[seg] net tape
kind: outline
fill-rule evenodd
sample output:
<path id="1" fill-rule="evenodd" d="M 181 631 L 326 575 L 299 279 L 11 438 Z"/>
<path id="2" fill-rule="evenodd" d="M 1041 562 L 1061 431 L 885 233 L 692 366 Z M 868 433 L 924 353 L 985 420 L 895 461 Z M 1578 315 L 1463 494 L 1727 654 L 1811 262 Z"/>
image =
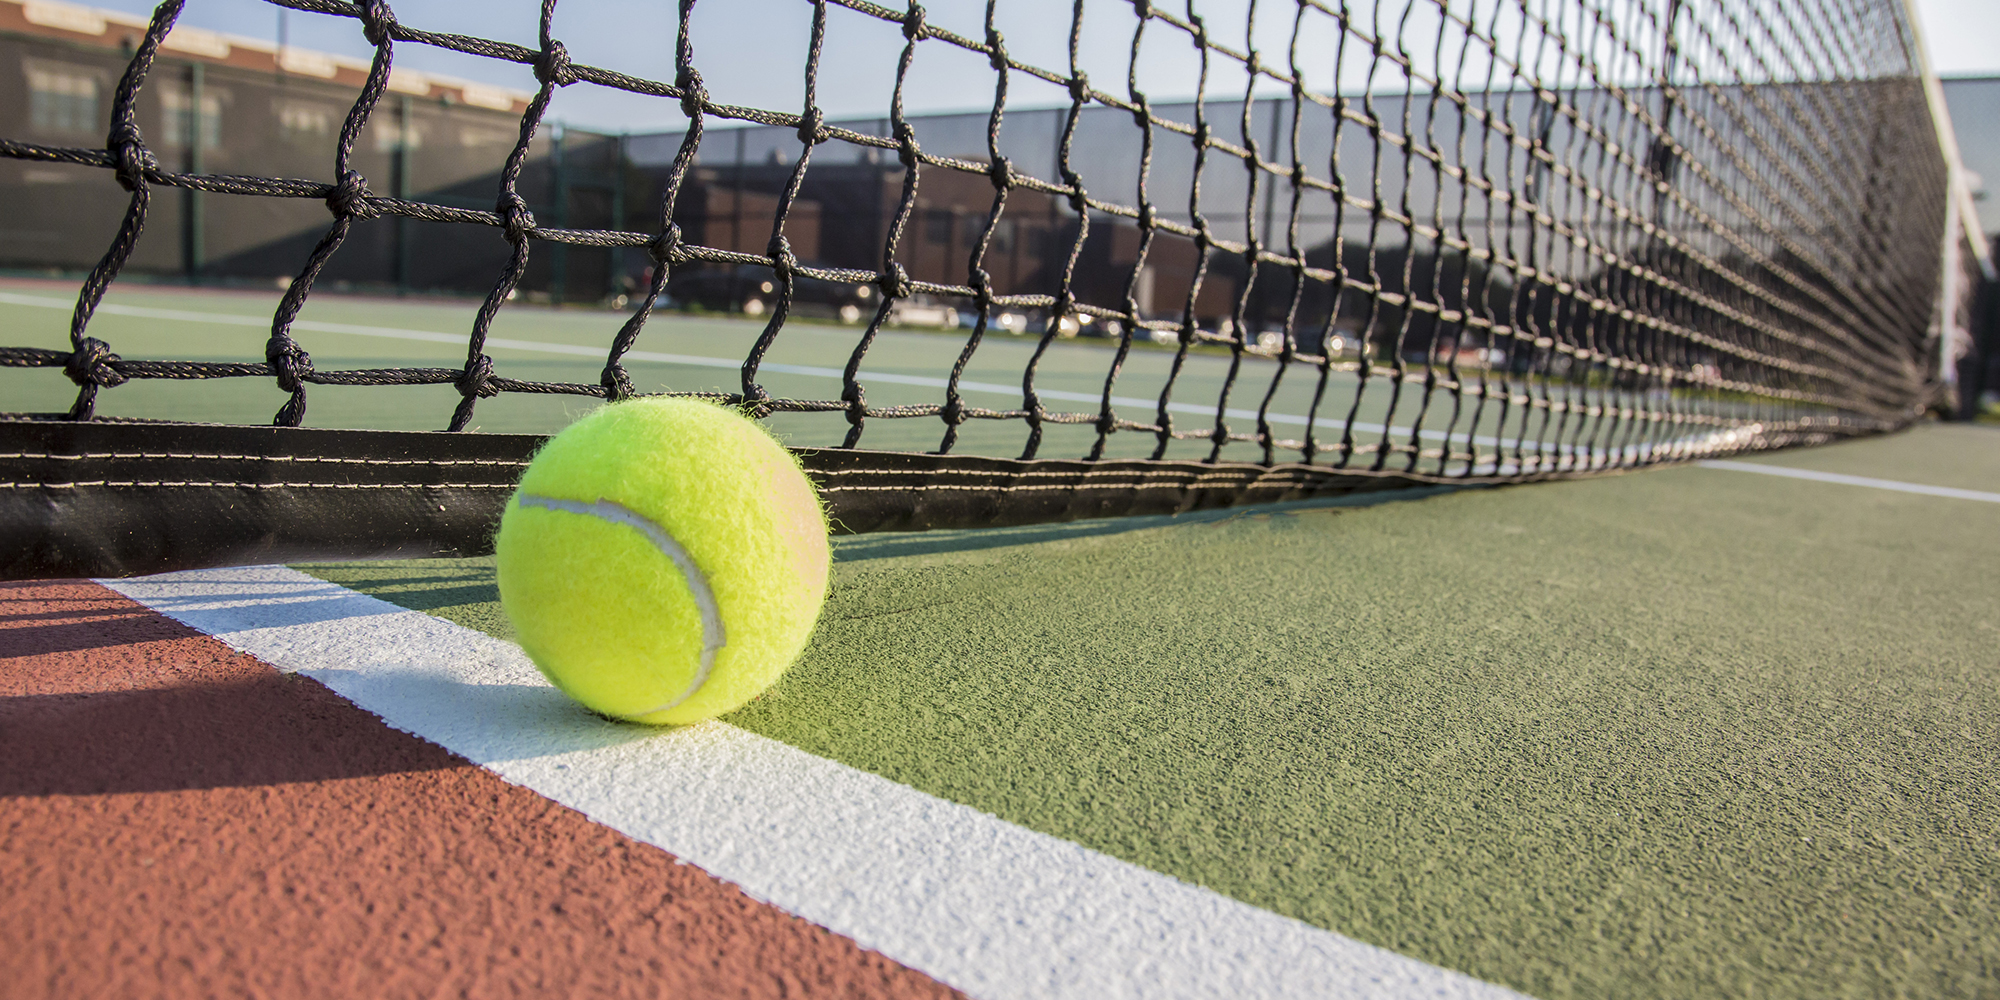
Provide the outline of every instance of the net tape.
<path id="1" fill-rule="evenodd" d="M 0 347 L 0 365 L 61 367 L 80 389 L 69 418 L 91 419 L 99 390 L 133 379 L 273 378 L 290 396 L 273 422 L 299 425 L 310 385 L 455 385 L 461 396 L 448 428 L 466 429 L 479 400 L 508 391 L 627 398 L 636 394 L 623 363 L 677 268 L 706 263 L 769 266 L 779 288 L 769 320 L 743 362 L 739 392 L 705 395 L 754 412 L 843 412 L 854 449 L 871 418 L 938 418 L 947 455 L 967 420 L 1025 420 L 1030 459 L 1050 423 L 1094 426 L 1093 460 L 1115 432 L 1153 435 L 1158 459 L 1175 439 L 1256 445 L 1266 463 L 1290 461 L 1480 477 L 1624 467 L 1902 426 L 1937 393 L 1934 324 L 1946 176 L 1923 100 L 1903 6 L 1891 0 L 1800 0 L 1782 5 L 1716 0 L 1409 0 L 1400 8 L 1313 0 L 1249 2 L 1247 18 L 1286 5 L 1293 22 L 1285 60 L 1217 41 L 1193 3 L 1182 13 L 1134 0 L 1133 70 L 1121 95 L 1097 87 L 1078 65 L 1085 0 L 1073 3 L 1066 73 L 1012 58 L 988 2 L 983 39 L 934 27 L 915 2 L 901 11 L 857 0 L 814 0 L 803 110 L 792 113 L 718 103 L 697 69 L 692 0 L 682 0 L 672 84 L 576 63 L 550 29 L 558 0 L 542 0 L 539 48 L 409 27 L 383 2 L 272 0 L 275 5 L 356 19 L 376 56 L 338 139 L 334 182 L 163 170 L 135 124 L 136 98 L 185 0 L 162 2 L 116 90 L 105 149 L 60 148 L 0 139 L 0 156 L 107 167 L 132 195 L 122 228 L 80 291 L 68 352 Z M 92 313 L 133 252 L 154 186 L 236 195 L 324 200 L 334 220 L 279 303 L 263 363 L 126 360 L 87 332 Z M 313 284 L 357 220 L 391 216 L 500 228 L 513 253 L 475 316 L 464 367 L 319 371 L 292 331 Z M 531 66 L 538 81 L 490 212 L 380 196 L 350 164 L 358 137 L 385 94 L 397 43 L 426 45 Z M 665 181 L 660 224 L 649 233 L 540 226 L 517 187 L 553 92 L 579 82 L 677 101 L 690 121 Z M 486 353 L 488 330 L 521 281 L 532 242 L 644 249 L 658 265 L 611 344 L 598 385 L 505 378 Z M 764 256 L 684 241 L 674 212 L 710 119 L 795 129 L 801 146 Z M 879 271 L 810 267 L 794 257 L 784 226 L 818 147 L 831 141 L 892 152 L 905 168 Z M 838 399 L 775 398 L 758 383 L 759 367 L 784 331 L 798 277 L 874 283 L 884 294 L 851 353 Z M 976 318 L 936 405 L 870 406 L 860 368 L 897 302 L 917 294 L 963 299 Z M 885 137 L 829 123 L 814 99 L 829 6 L 900 25 L 904 39 Z M 921 45 L 947 45 L 984 56 L 995 73 L 984 160 L 927 154 L 903 99 L 913 55 Z M 897 256 L 930 170 L 985 175 L 994 195 L 961 284 L 914 281 Z M 1039 191 L 1065 202 L 1078 220 L 1060 279 L 1043 294 L 999 294 L 982 265 L 1014 190 Z M 1118 321 L 1095 411 L 1059 411 L 1037 390 L 1036 369 L 1067 315 Z M 1002 308 L 1041 309 L 1048 318 L 1012 409 L 970 406 L 959 390 L 967 366 Z M 1002 156 L 1000 135 L 1015 73 L 1065 88 L 1071 97 L 1053 177 L 1036 177 Z M 1086 187 L 1070 160 L 1079 119 L 1093 105 L 1130 113 L 1143 147 L 1130 203 Z M 1201 61 L 1191 123 L 1163 117 L 1138 83 L 1141 42 L 1149 31 L 1185 38 Z M 1121 303 L 1083 302 L 1072 281 L 1093 221 L 1132 222 L 1141 239 Z M 1283 231 L 1263 231 L 1249 210 L 1242 239 L 1226 238 L 1203 214 L 1202 178 L 1219 168 L 1244 170 L 1252 207 L 1270 184 L 1288 207 Z M 1178 319 L 1144 315 L 1136 295 L 1150 247 L 1165 233 L 1196 245 L 1196 271 Z M 1159 331 L 1174 341 L 1172 367 L 1150 415 L 1116 408 L 1116 386 L 1136 338 Z M 1308 85 L 1298 54 L 1309 18 L 1337 26 L 1336 66 L 1365 59 L 1367 83 L 1357 95 Z M 1228 353 L 1227 377 L 1203 424 L 1179 426 L 1173 394 L 1187 358 L 1199 351 Z M 1226 254 L 1247 270 L 1229 325 L 1204 330 L 1194 309 L 1206 272 Z M 1251 133 L 1252 99 L 1276 86 L 1289 95 L 1289 159 L 1274 159 Z M 1287 377 L 1315 382 L 1303 439 L 1278 437 L 1270 404 Z M 1210 69 L 1230 61 L 1248 78 L 1234 135 L 1211 119 Z M 1249 302 L 1260 270 L 1289 276 L 1290 302 L 1272 342 Z M 1156 147 L 1190 143 L 1194 170 L 1186 191 L 1148 190 Z M 1317 262 L 1299 240 L 1306 200 L 1323 199 L 1334 208 L 1334 252 Z M 1302 161 L 1298 135 L 1305 115 L 1331 116 L 1335 145 L 1325 165 Z M 1327 348 L 1337 320 L 1358 308 L 1366 346 L 1350 361 Z M 1389 418 L 1374 426 L 1357 419 L 1367 391 L 1387 390 Z M 1444 329 L 1411 358 L 1403 345 L 1418 315 Z M 1333 296 L 1317 331 L 1302 329 L 1308 289 Z M 1276 361 L 1266 385 L 1239 385 L 1249 356 Z M 1462 365 L 1466 344 L 1526 361 Z M 1329 391 L 1336 372 L 1353 378 L 1345 413 Z M 1419 7 L 1438 25 L 1433 38 L 1406 30 Z M 1424 174 L 1436 195 L 1425 213 L 1409 194 Z M 1400 79 L 1400 101 L 1383 100 L 1378 74 Z M 1438 136 L 1439 108 L 1455 111 L 1455 135 Z M 1350 125 L 1366 132 L 1366 149 L 1341 148 Z M 1475 53 L 1485 79 L 1467 87 L 1463 69 Z M 1238 394 L 1258 400 L 1253 416 L 1229 406 Z M 1161 207 L 1184 193 L 1185 218 Z"/>

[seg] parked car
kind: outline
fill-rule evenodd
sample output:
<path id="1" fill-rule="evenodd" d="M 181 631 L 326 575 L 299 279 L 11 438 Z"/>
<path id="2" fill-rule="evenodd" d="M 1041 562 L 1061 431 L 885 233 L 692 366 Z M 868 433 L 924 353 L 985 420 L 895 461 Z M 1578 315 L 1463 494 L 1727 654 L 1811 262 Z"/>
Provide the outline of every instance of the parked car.
<path id="1" fill-rule="evenodd" d="M 739 312 L 750 317 L 764 316 L 778 300 L 778 280 L 770 268 L 758 265 L 724 265 L 686 269 L 668 279 L 667 297 L 682 308 L 695 306 L 712 311 Z M 793 281 L 792 309 L 796 314 L 832 318 L 848 323 L 860 322 L 876 306 L 878 291 L 873 284 L 832 281 L 798 274 Z"/>
<path id="2" fill-rule="evenodd" d="M 952 306 L 937 302 L 926 296 L 921 295 L 899 301 L 892 306 L 888 319 L 889 325 L 928 327 L 948 330 L 958 327 L 963 319 L 960 312 Z"/>

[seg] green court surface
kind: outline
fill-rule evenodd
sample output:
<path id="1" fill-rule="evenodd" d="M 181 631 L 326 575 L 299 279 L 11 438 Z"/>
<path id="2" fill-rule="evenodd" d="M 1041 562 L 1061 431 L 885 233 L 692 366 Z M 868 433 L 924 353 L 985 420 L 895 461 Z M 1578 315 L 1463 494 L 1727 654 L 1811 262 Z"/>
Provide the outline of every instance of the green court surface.
<path id="1" fill-rule="evenodd" d="M 91 334 L 128 359 L 261 362 L 278 293 L 118 285 L 90 324 Z M 461 368 L 478 301 L 314 295 L 302 313 L 294 335 L 321 371 L 405 367 Z M 1405 429 L 1422 412 L 1427 429 L 1450 432 L 1459 449 L 1474 435 L 1488 455 L 1496 439 L 1511 443 L 1523 433 L 1524 408 L 1468 403 L 1454 417 L 1451 399 L 1439 392 L 1427 404 L 1420 384 L 1394 394 L 1388 378 L 1370 378 L 1355 406 L 1355 374 L 1331 372 L 1317 431 L 1321 448 L 1337 446 L 1351 407 L 1358 448 L 1379 443 L 1386 424 Z M 758 321 L 660 311 L 645 326 L 627 366 L 638 391 L 739 392 L 739 367 L 764 327 Z M 598 385 L 606 351 L 626 314 L 602 309 L 553 309 L 514 304 L 499 312 L 489 353 L 502 377 Z M 222 383 L 136 379 L 100 395 L 101 414 L 267 425 L 287 398 L 270 378 L 234 378 Z M 943 384 L 966 344 L 970 332 L 891 329 L 883 330 L 866 357 L 861 378 L 870 407 L 944 403 Z M 460 398 L 453 386 L 315 386 L 308 389 L 307 426 L 440 430 Z M 864 330 L 830 323 L 792 322 L 777 337 L 757 381 L 777 398 L 839 400 L 840 378 Z M 1055 343 L 1037 365 L 1037 387 L 1050 411 L 1095 416 L 1114 357 L 1113 341 L 1085 338 Z M 67 350 L 72 285 L 0 280 L 0 326 L 12 331 L 8 344 Z M 1020 411 L 1022 378 L 1039 338 L 990 332 L 962 374 L 965 406 Z M 584 396 L 505 394 L 479 402 L 473 430 L 551 434 L 599 402 Z M 1172 397 L 1176 430 L 1208 431 L 1232 363 L 1226 352 L 1209 347 L 1187 358 Z M 1173 362 L 1173 349 L 1136 343 L 1114 386 L 1119 418 L 1150 424 Z M 67 411 L 76 391 L 59 369 L 0 369 L 0 398 L 8 411 Z M 1280 439 L 1303 439 L 1317 381 L 1316 370 L 1296 364 L 1286 372 L 1269 404 L 1273 431 Z M 860 446 L 885 450 L 937 449 L 946 426 L 935 416 L 869 419 Z M 1246 355 L 1229 398 L 1231 430 L 1248 434 L 1279 365 L 1271 359 Z M 1010 458 L 1023 452 L 1029 428 L 1018 419 L 969 421 L 960 428 L 956 451 Z M 840 445 L 849 428 L 845 413 L 778 413 L 769 424 L 789 445 Z M 1077 458 L 1089 452 L 1097 433 L 1089 423 L 1045 424 L 1040 458 Z M 1107 457 L 1145 457 L 1153 452 L 1156 436 L 1130 430 L 1111 436 Z M 1515 381 L 1512 390 L 1543 395 L 1568 391 L 1594 405 L 1608 401 L 1599 388 Z M 1206 458 L 1212 445 L 1206 437 L 1174 441 L 1167 458 Z M 1261 448 L 1238 441 L 1224 451 L 1226 460 L 1261 461 Z M 1467 371 L 1468 383 L 1502 376 Z"/>
<path id="2" fill-rule="evenodd" d="M 1995 996 L 2000 982 L 2000 504 L 1693 466 L 1546 485 L 1425 491 L 1185 516 L 837 540 L 833 594 L 806 656 L 771 693 L 727 721 L 810 751 L 1301 920 L 1543 997 Z M 276 294 L 119 288 L 90 329 L 127 358 L 259 360 Z M 298 336 L 320 369 L 460 365 L 475 303 L 314 296 Z M 2000 493 L 2000 428 L 1926 425 L 1901 434 L 1738 461 Z M 323 578 L 504 637 L 489 560 L 307 566 Z M 503 376 L 595 383 L 618 313 L 508 307 L 491 351 Z M 637 348 L 683 359 L 632 362 L 640 389 L 732 390 L 757 323 L 661 314 Z M 104 414 L 266 424 L 284 399 L 268 379 L 222 383 L 135 381 L 101 393 Z M 312 388 L 309 426 L 442 427 L 458 394 L 439 388 Z M 866 379 L 870 404 L 935 403 L 964 334 L 887 331 L 864 367 L 917 382 Z M 64 347 L 71 287 L 19 280 L 0 287 L 9 344 Z M 486 431 L 552 432 L 596 403 L 586 398 L 506 395 L 480 403 L 476 425 Z M 992 337 L 972 359 L 968 403 L 1011 409 L 1033 338 Z M 839 369 L 859 328 L 793 323 L 768 358 L 776 365 Z M 1060 343 L 1041 362 L 1041 386 L 1093 396 L 1102 389 L 1108 346 Z M 59 370 L 0 369 L 6 411 L 66 410 L 75 391 Z M 934 449 L 941 422 L 870 419 L 865 447 Z M 1172 353 L 1137 349 L 1116 392 L 1145 399 L 1157 394 Z M 1175 398 L 1212 406 L 1229 359 L 1192 357 Z M 837 444 L 844 416 L 780 415 L 774 426 L 792 444 Z M 1015 455 L 1026 429 L 1016 421 L 968 424 L 964 451 Z M 837 399 L 838 378 L 772 369 L 760 380 L 778 396 Z M 1391 421 L 1379 379 L 1361 401 L 1360 420 L 1403 424 L 1414 412 L 1409 395 Z M 1092 430 L 1051 428 L 1043 457 L 1081 456 Z M 1273 365 L 1252 359 L 1231 406 L 1254 408 Z M 1305 414 L 1311 384 L 1297 377 L 1280 390 L 1273 412 Z M 1116 435 L 1112 455 L 1149 453 L 1151 435 Z M 1338 375 L 1330 414 L 1344 417 L 1352 377 Z M 1183 441 L 1173 457 L 1205 456 L 1206 441 Z"/>
<path id="3" fill-rule="evenodd" d="M 2000 590 L 2000 504 L 1682 466 L 1578 482 L 1391 495 L 1362 503 L 1308 503 L 1180 517 L 839 540 L 832 597 L 805 660 L 730 723 L 1338 932 L 1545 997 L 1988 996 L 2000 985 Z M 2000 492 L 2000 431 L 1930 424 L 1902 434 L 1746 460 Z M 487 560 L 307 566 L 322 578 L 505 636 Z"/>

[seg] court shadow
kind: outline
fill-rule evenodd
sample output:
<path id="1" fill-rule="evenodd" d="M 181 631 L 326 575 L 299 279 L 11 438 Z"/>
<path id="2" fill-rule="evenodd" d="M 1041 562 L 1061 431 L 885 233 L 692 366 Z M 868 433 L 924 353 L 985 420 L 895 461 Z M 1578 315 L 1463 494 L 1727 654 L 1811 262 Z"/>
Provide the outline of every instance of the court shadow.
<path id="1" fill-rule="evenodd" d="M 191 634 L 190 630 L 148 614 L 132 614 L 122 618 L 109 618 L 78 622 L 73 620 L 0 629 L 0 658 L 39 656 L 125 647 L 137 643 L 185 638 Z"/>
<path id="2" fill-rule="evenodd" d="M 106 620 L 132 617 L 148 614 L 142 609 L 126 606 L 122 607 L 70 609 L 12 614 L 0 610 L 0 626 L 10 623 L 55 620 L 77 620 L 81 619 Z M 39 603 L 45 605 L 49 603 L 45 601 Z"/>
<path id="3" fill-rule="evenodd" d="M 319 578 L 334 580 L 342 585 L 357 589 L 380 588 L 449 586 L 454 584 L 469 585 L 483 579 L 491 579 L 493 571 L 492 560 L 484 558 L 474 558 L 462 567 L 426 572 L 398 572 L 379 563 L 298 563 L 293 568 Z"/>
<path id="4" fill-rule="evenodd" d="M 834 541 L 834 561 L 847 562 L 927 554 L 971 551 L 1113 535 L 1172 527 L 1211 524 L 1247 518 L 1293 515 L 1314 511 L 1332 511 L 1424 499 L 1480 486 L 1434 486 L 1269 504 L 1252 505 L 1191 512 L 1183 514 L 1096 519 L 1047 525 L 902 533 L 892 532 L 838 537 Z"/>
<path id="5" fill-rule="evenodd" d="M 465 760 L 431 743 L 394 730 L 310 678 L 273 672 L 224 682 L 137 690 L 0 697 L 0 797 L 113 794 L 279 785 L 441 770 L 469 766 Z"/>
<path id="6" fill-rule="evenodd" d="M 406 609 L 428 612 L 446 608 L 498 602 L 499 597 L 491 559 L 480 559 L 468 565 L 445 567 L 426 566 L 408 571 L 385 570 L 381 564 L 359 563 L 330 563 L 300 564 L 295 569 L 362 593 L 374 595 Z"/>
<path id="7" fill-rule="evenodd" d="M 151 593 L 144 597 L 145 604 L 165 615 L 186 619 L 200 619 L 200 630 L 212 633 L 236 627 L 278 627 L 316 624 L 403 613 L 406 609 L 336 584 L 317 580 L 276 584 L 256 576 L 235 580 L 218 570 L 192 586 L 177 589 L 171 593 Z"/>
<path id="8" fill-rule="evenodd" d="M 593 713 L 545 682 L 503 683 L 470 683 L 451 676 L 422 670 L 356 671 L 319 668 L 312 675 L 333 691 L 355 703 L 383 708 L 383 719 L 392 727 L 421 729 L 448 743 L 469 758 L 479 762 L 519 761 L 603 749 L 674 734 L 678 729 L 625 722 Z"/>
<path id="9" fill-rule="evenodd" d="M 427 612 L 445 608 L 474 604 L 497 602 L 499 598 L 498 587 L 489 570 L 483 583 L 444 587 L 411 587 L 405 581 L 389 580 L 341 580 L 341 584 L 357 591 L 377 596 L 381 599 L 407 609 Z"/>
<path id="10" fill-rule="evenodd" d="M 65 610 L 10 616 L 0 620 L 9 623 L 0 628 L 0 659 L 80 652 L 129 646 L 133 644 L 184 639 L 198 634 L 186 626 L 139 607 L 128 606 L 108 609 Z"/>

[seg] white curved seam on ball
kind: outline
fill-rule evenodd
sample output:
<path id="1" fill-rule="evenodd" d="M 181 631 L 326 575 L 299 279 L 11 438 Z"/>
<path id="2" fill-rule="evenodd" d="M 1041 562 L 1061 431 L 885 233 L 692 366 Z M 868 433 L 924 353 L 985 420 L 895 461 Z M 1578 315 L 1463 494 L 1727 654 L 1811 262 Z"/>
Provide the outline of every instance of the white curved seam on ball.
<path id="1" fill-rule="evenodd" d="M 523 493 L 516 499 L 521 507 L 534 507 L 595 517 L 610 523 L 628 526 L 639 531 L 680 570 L 700 613 L 704 636 L 704 645 L 698 672 L 689 687 L 678 696 L 663 705 L 633 713 L 635 717 L 674 709 L 700 691 L 711 673 L 716 655 L 726 644 L 725 628 L 713 593 L 705 576 L 688 551 L 660 524 L 612 500 L 601 498 L 593 504 Z"/>

